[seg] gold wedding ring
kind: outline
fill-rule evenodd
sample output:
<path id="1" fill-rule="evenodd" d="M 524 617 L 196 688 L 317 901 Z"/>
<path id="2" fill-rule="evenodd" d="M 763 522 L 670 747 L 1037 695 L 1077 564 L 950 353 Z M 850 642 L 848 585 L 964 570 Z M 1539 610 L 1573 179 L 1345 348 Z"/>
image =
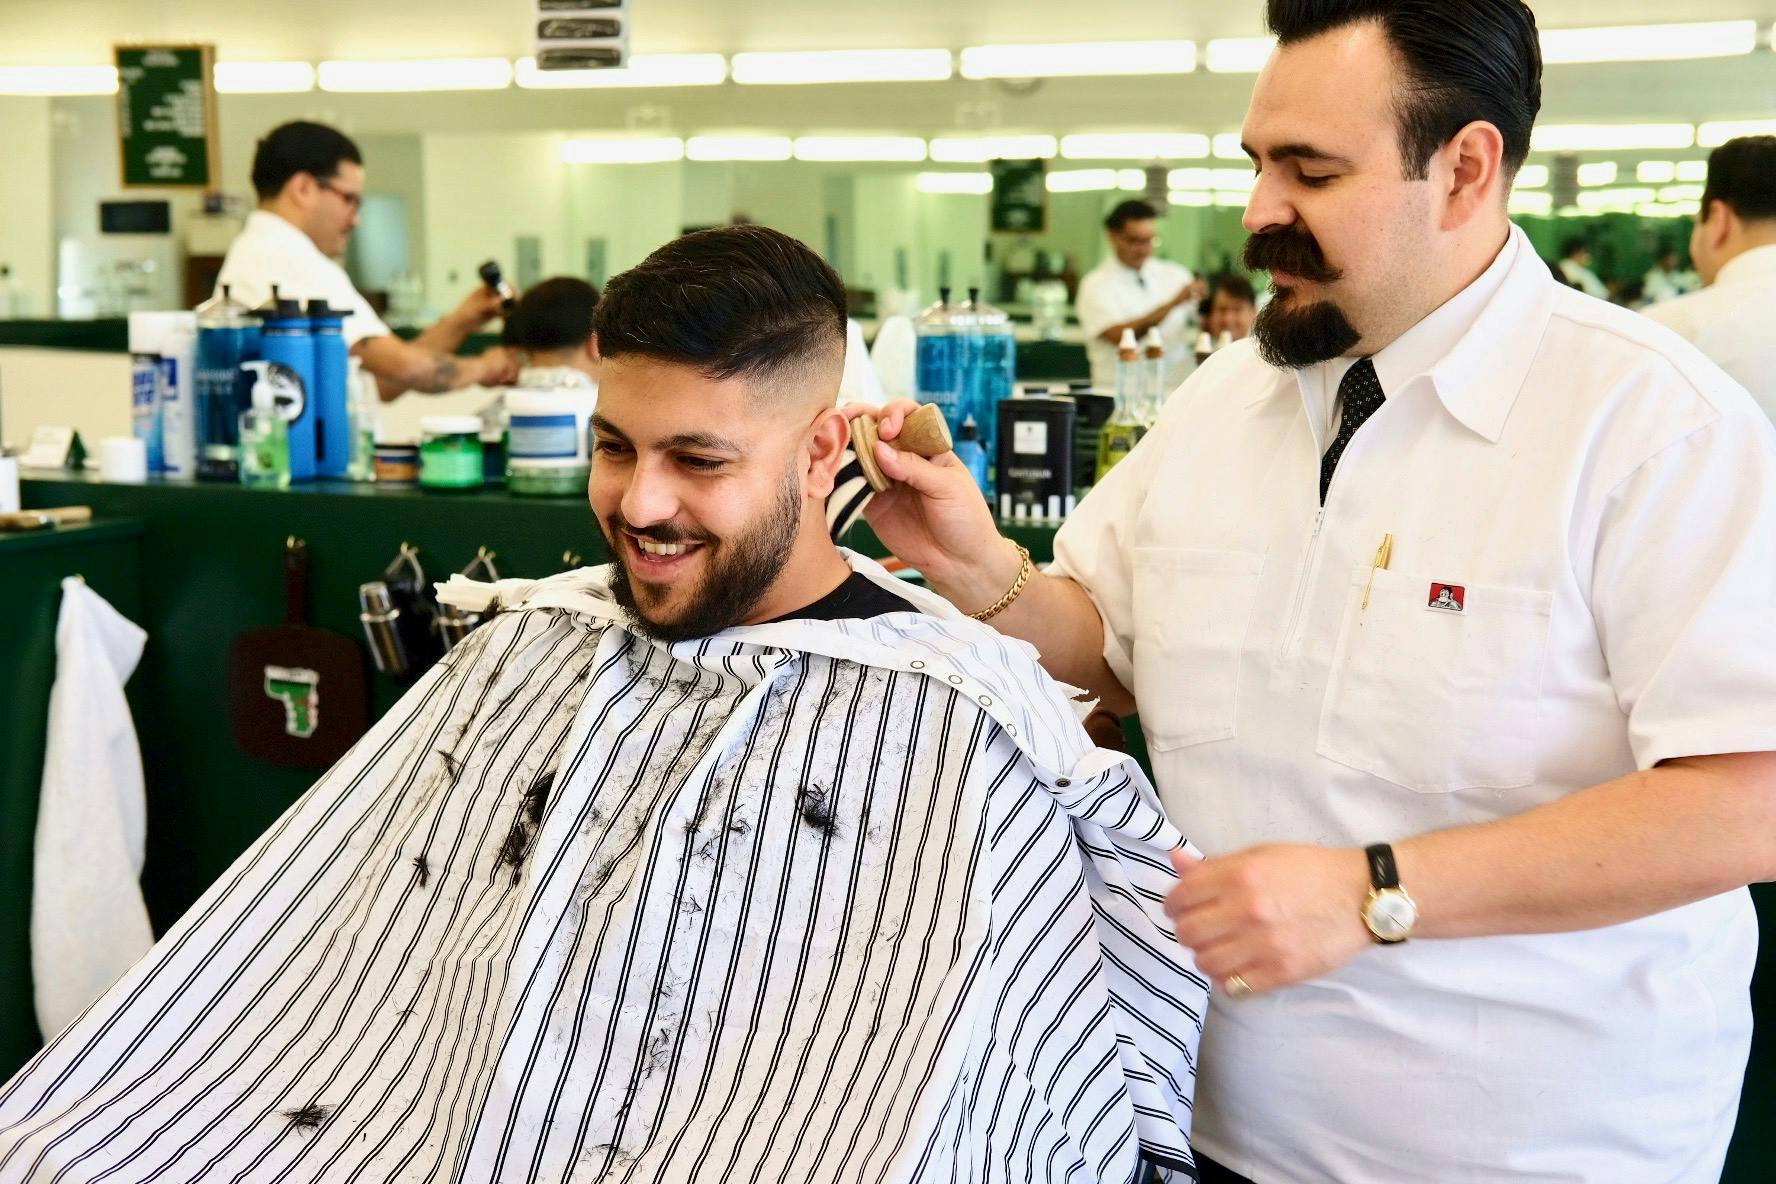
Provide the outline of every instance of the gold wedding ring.
<path id="1" fill-rule="evenodd" d="M 1252 988 L 1241 975 L 1236 973 L 1228 976 L 1226 981 L 1227 991 L 1230 998 L 1237 999 L 1243 998 L 1253 993 Z"/>

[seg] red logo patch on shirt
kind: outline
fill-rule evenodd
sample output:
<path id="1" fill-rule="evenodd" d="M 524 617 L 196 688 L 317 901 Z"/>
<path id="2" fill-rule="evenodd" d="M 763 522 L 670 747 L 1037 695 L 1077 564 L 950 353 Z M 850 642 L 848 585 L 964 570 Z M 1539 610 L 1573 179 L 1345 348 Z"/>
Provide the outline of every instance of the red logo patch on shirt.
<path id="1" fill-rule="evenodd" d="M 1426 608 L 1442 611 L 1459 613 L 1464 611 L 1465 601 L 1465 588 L 1461 586 L 1435 582 L 1430 585 L 1429 599 Z"/>

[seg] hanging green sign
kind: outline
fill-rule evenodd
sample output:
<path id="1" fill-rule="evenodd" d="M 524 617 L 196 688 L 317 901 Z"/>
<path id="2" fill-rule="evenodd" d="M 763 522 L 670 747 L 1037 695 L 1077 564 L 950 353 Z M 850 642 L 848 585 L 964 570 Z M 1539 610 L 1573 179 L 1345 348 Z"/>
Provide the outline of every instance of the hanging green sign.
<path id="1" fill-rule="evenodd" d="M 991 161 L 991 231 L 999 233 L 1042 233 L 1046 230 L 1047 196 L 1045 180 L 1045 161 L 1041 159 L 1021 160 L 1000 160 Z"/>
<path id="2" fill-rule="evenodd" d="M 206 45 L 116 47 L 114 52 L 118 75 L 118 126 L 122 184 L 126 187 L 216 189 L 218 182 L 216 99 L 213 81 L 213 47 Z"/>

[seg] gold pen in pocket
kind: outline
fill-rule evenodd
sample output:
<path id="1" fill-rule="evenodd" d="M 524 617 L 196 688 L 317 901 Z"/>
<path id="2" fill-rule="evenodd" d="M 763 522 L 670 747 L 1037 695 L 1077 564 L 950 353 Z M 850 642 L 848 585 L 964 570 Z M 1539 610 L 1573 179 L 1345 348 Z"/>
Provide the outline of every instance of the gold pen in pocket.
<path id="1" fill-rule="evenodd" d="M 1391 534 L 1385 534 L 1374 559 L 1365 592 L 1362 607 L 1365 611 L 1368 606 L 1372 589 L 1375 571 L 1388 569 L 1391 561 L 1392 539 Z"/>

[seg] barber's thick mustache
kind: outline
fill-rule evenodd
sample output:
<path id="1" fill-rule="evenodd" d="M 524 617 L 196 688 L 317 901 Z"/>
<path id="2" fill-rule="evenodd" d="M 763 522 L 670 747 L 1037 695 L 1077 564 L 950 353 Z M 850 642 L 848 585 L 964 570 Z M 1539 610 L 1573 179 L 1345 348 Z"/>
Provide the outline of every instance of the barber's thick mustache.
<path id="1" fill-rule="evenodd" d="M 1343 273 L 1327 261 L 1316 239 L 1304 229 L 1294 227 L 1249 236 L 1243 254 L 1244 267 L 1249 271 L 1282 272 L 1314 283 L 1329 284 L 1341 278 Z"/>

